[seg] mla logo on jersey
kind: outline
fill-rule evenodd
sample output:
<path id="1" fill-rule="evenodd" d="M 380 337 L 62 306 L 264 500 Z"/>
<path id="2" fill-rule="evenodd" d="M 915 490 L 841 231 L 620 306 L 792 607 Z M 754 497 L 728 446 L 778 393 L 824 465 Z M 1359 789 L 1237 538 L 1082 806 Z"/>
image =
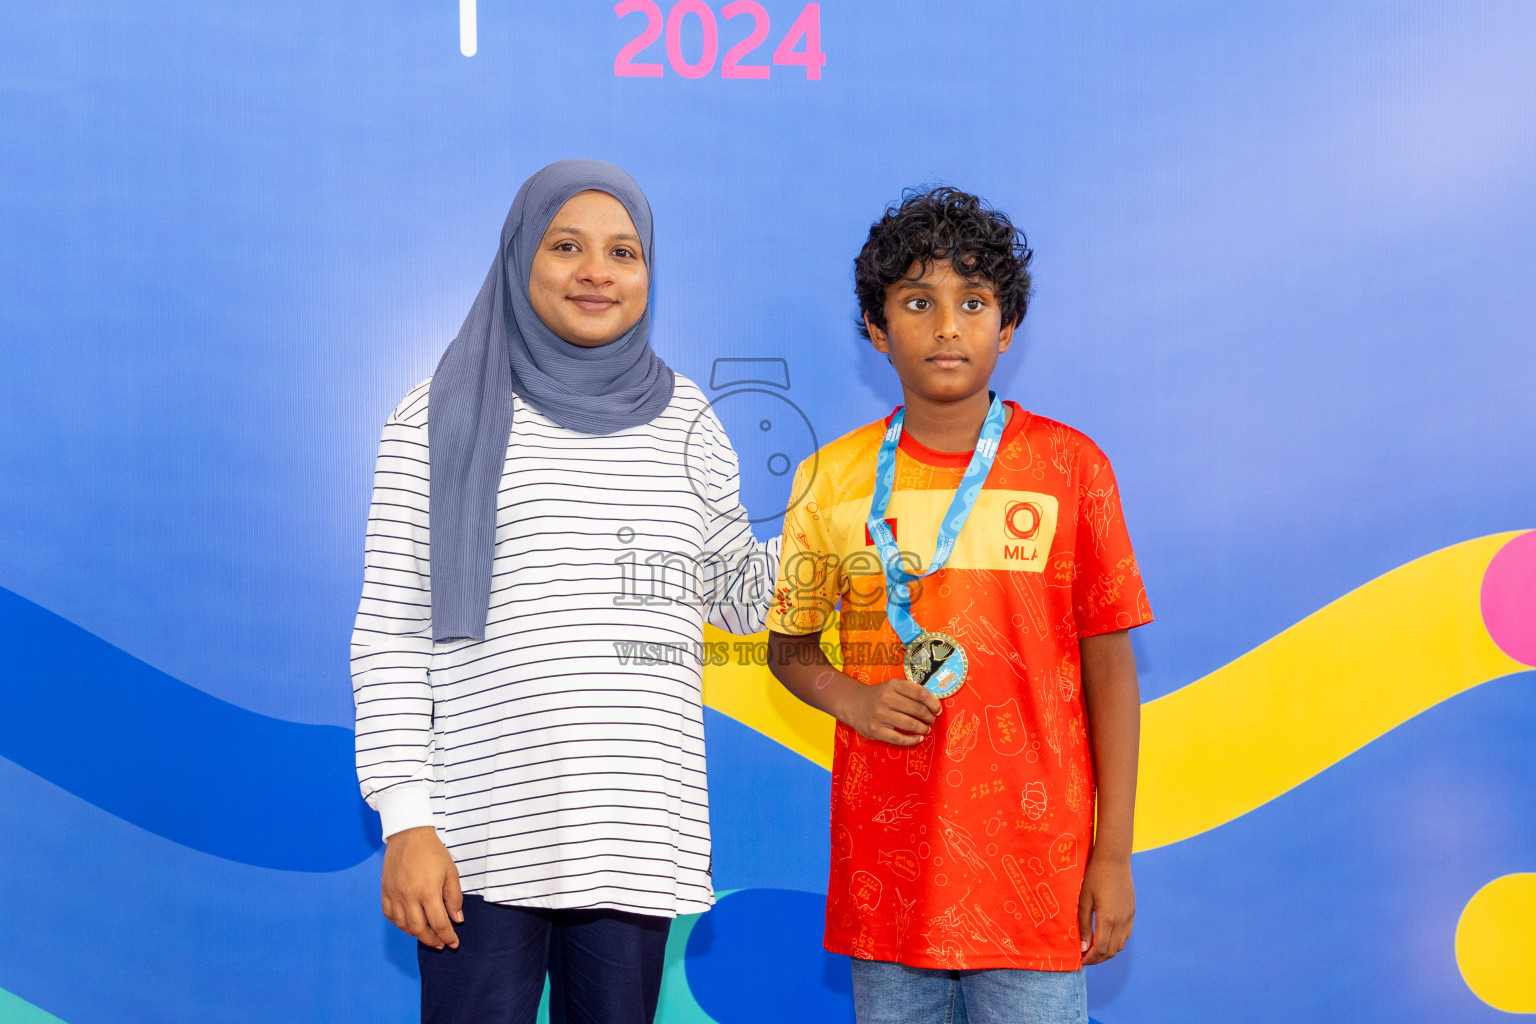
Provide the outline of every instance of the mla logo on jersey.
<path id="1" fill-rule="evenodd" d="M 1044 511 L 1036 501 L 1012 501 L 1005 508 L 1005 530 L 1008 536 L 1015 539 L 1028 540 L 1036 539 L 1043 521 Z"/>
<path id="2" fill-rule="evenodd" d="M 1057 506 L 1052 496 L 1030 494 L 1026 497 L 1011 496 L 1004 504 L 1002 511 L 1003 538 L 1002 551 L 1003 561 L 1008 568 L 1039 571 L 1042 567 L 1055 534 Z"/>

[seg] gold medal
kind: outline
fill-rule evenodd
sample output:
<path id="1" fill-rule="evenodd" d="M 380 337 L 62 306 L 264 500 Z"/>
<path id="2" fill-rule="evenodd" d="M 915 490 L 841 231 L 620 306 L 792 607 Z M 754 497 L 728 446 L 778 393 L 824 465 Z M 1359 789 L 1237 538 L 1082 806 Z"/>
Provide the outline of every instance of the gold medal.
<path id="1" fill-rule="evenodd" d="M 957 692 L 964 684 L 968 666 L 968 658 L 964 649 L 955 638 L 937 631 L 925 631 L 906 645 L 903 666 L 906 677 L 910 682 L 928 689 L 940 698 L 946 698 Z"/>

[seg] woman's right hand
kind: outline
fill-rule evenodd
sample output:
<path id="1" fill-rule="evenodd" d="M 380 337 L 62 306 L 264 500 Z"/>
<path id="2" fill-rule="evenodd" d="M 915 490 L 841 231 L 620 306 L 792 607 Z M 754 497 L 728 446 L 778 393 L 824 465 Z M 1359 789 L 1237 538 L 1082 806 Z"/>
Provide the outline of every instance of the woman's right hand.
<path id="1" fill-rule="evenodd" d="M 463 922 L 463 900 L 456 864 L 432 826 L 422 826 L 401 831 L 388 837 L 382 875 L 382 909 L 386 918 L 403 931 L 435 949 L 457 948 L 459 943 L 452 924 Z"/>

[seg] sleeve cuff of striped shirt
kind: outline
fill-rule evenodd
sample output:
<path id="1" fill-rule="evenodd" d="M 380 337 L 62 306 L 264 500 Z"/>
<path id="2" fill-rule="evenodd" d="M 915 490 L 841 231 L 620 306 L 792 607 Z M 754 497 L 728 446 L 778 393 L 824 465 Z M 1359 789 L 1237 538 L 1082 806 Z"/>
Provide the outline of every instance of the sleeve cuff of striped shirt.
<path id="1" fill-rule="evenodd" d="M 430 801 L 430 784 L 405 784 L 379 795 L 376 806 L 381 818 L 382 834 L 385 839 L 405 829 L 433 825 Z"/>

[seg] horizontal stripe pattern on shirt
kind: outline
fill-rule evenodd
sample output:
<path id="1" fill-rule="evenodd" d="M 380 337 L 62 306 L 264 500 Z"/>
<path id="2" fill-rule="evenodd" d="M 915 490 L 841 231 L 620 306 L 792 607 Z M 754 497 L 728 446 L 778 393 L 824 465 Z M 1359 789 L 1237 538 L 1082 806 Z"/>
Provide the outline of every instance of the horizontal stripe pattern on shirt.
<path id="1" fill-rule="evenodd" d="M 703 395 L 691 381 L 678 376 L 670 406 L 652 422 L 598 438 L 566 430 L 517 400 L 499 493 L 492 583 L 485 640 L 432 644 L 428 456 L 428 380 L 410 393 L 384 426 L 369 521 L 365 581 L 352 641 L 358 768 L 364 796 L 384 816 L 386 832 L 433 824 L 456 860 L 464 889 L 494 902 L 560 909 L 599 907 L 667 916 L 700 912 L 713 903 L 702 715 L 702 670 L 697 657 L 637 659 L 622 653 L 660 644 L 688 652 L 700 650 L 704 620 L 738 634 L 761 631 L 778 563 L 778 542 L 757 543 L 739 502 L 736 457 Z"/>

